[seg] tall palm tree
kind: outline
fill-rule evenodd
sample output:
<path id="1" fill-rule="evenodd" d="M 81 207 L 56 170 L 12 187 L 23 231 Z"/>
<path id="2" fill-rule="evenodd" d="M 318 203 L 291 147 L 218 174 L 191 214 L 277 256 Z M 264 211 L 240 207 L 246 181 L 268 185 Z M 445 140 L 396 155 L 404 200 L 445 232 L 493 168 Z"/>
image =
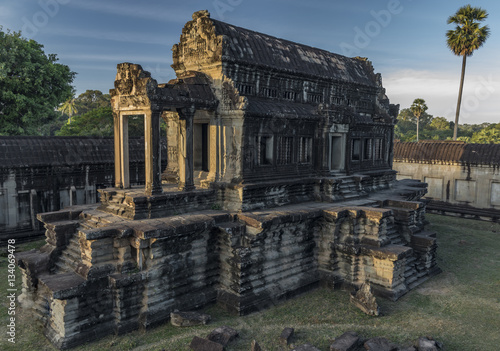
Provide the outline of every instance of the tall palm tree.
<path id="1" fill-rule="evenodd" d="M 448 30 L 446 34 L 447 40 L 447 45 L 454 54 L 458 56 L 463 56 L 461 79 L 455 119 L 454 134 L 453 139 L 457 140 L 458 125 L 462 96 L 466 64 L 466 57 L 472 56 L 473 52 L 482 46 L 490 34 L 489 26 L 484 26 L 480 27 L 480 23 L 488 17 L 488 13 L 481 8 L 473 7 L 469 4 L 460 8 L 454 15 L 449 17 L 447 23 L 456 25 L 455 30 Z"/>
<path id="2" fill-rule="evenodd" d="M 424 100 L 420 98 L 418 98 L 414 100 L 414 101 L 410 108 L 410 109 L 417 120 L 417 143 L 419 140 L 419 123 L 420 117 L 428 108 Z"/>
<path id="3" fill-rule="evenodd" d="M 68 124 L 72 123 L 71 122 L 71 119 L 74 114 L 78 113 L 76 98 L 73 95 L 73 97 L 69 99 L 60 105 L 58 109 L 61 113 L 66 113 L 69 117 Z"/>

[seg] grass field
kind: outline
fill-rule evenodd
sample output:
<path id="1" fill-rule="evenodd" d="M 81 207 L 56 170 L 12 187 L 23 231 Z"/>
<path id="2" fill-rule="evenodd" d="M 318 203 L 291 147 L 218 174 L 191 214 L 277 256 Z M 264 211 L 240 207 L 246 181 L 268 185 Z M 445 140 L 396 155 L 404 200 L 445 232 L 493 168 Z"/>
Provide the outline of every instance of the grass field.
<path id="1" fill-rule="evenodd" d="M 333 339 L 348 330 L 353 330 L 366 337 L 384 336 L 398 344 L 409 344 L 421 336 L 431 336 L 442 342 L 448 351 L 500 351 L 500 224 L 432 215 L 427 216 L 432 224 L 430 228 L 438 233 L 438 263 L 443 272 L 428 281 L 396 302 L 379 300 L 383 316 L 369 318 L 349 303 L 348 291 L 319 289 L 288 301 L 262 312 L 239 318 L 229 315 L 216 306 L 206 307 L 205 312 L 212 315 L 212 322 L 205 326 L 178 329 L 167 324 L 151 330 L 133 332 L 119 337 L 111 336 L 74 349 L 79 351 L 90 350 L 189 350 L 189 344 L 194 335 L 203 337 L 216 327 L 222 325 L 230 326 L 241 332 L 239 337 L 227 350 L 249 350 L 252 340 L 256 339 L 265 351 L 281 350 L 277 339 L 284 327 L 295 327 L 295 344 L 299 345 L 308 342 L 323 350 L 328 350 Z M 8 302 L 6 298 L 1 301 L 0 319 L 2 327 L 0 350 L 54 350 L 28 314 L 18 308 L 16 318 L 16 345 L 9 343 L 5 331 L 8 321 L 7 308 Z M 7 257 L 0 257 L 0 290 L 7 293 Z M 16 280 L 20 284 L 19 273 Z"/>

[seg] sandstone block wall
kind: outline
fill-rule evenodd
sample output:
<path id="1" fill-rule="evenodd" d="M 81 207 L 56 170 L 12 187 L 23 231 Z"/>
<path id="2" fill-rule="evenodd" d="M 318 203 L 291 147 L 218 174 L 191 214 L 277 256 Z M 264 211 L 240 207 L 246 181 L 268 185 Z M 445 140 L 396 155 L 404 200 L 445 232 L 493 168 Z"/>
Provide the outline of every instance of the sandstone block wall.
<path id="1" fill-rule="evenodd" d="M 40 251 L 17 254 L 17 261 L 23 272 L 23 292 L 20 298 L 23 308 L 31 310 L 44 327 L 47 337 L 59 348 L 72 347 L 92 338 L 154 326 L 167 321 L 174 310 L 191 310 L 216 302 L 237 314 L 247 314 L 320 285 L 335 287 L 343 286 L 356 287 L 368 281 L 377 294 L 394 300 L 437 272 L 435 235 L 425 231 L 425 206 L 418 202 L 386 200 L 377 203 L 380 208 L 344 206 L 328 203 L 311 203 L 240 213 L 209 210 L 160 218 L 130 220 L 90 207 L 77 207 L 38 216 L 46 225 L 47 244 Z M 366 200 L 373 206 L 373 200 Z"/>

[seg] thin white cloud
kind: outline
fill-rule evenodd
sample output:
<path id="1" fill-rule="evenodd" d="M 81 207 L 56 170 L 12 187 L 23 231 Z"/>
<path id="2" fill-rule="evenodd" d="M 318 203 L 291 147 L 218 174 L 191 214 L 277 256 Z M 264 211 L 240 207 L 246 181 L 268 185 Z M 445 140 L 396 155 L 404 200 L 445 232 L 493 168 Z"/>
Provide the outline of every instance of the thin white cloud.
<path id="1" fill-rule="evenodd" d="M 69 5 L 79 9 L 122 16 L 126 16 L 138 18 L 144 18 L 150 20 L 154 20 L 172 23 L 172 22 L 179 23 L 186 23 L 186 11 L 182 11 L 171 6 L 165 7 L 164 4 L 160 6 L 154 4 L 141 2 L 136 4 L 125 4 L 121 1 L 119 5 L 115 2 L 95 1 L 88 0 L 84 1 L 72 1 Z"/>
<path id="2" fill-rule="evenodd" d="M 93 61 L 106 62 L 111 62 L 115 63 L 122 62 L 126 60 L 138 63 L 143 62 L 158 64 L 169 66 L 172 64 L 172 60 L 163 56 L 139 55 L 117 54 L 109 55 L 111 54 L 88 54 L 72 53 L 70 54 L 64 54 L 60 56 L 60 59 L 67 60 Z"/>
<path id="3" fill-rule="evenodd" d="M 122 42 L 161 45 L 170 46 L 176 42 L 173 37 L 169 37 L 168 35 L 164 35 L 148 33 L 130 32 L 114 31 L 116 32 L 90 29 L 66 28 L 63 29 L 59 28 L 48 28 L 45 33 L 58 36 L 75 37 Z"/>
<path id="4" fill-rule="evenodd" d="M 454 120 L 459 86 L 459 77 L 455 74 L 444 72 L 439 72 L 408 70 L 403 70 L 385 75 L 383 84 L 392 103 L 399 103 L 401 108 L 408 108 L 416 98 L 423 98 L 429 108 L 428 112 L 432 115 L 445 117 L 449 120 Z M 499 121 L 500 82 L 491 74 L 485 75 L 470 75 L 466 76 L 461 111 L 460 123 L 479 123 L 486 122 L 495 123 Z"/>

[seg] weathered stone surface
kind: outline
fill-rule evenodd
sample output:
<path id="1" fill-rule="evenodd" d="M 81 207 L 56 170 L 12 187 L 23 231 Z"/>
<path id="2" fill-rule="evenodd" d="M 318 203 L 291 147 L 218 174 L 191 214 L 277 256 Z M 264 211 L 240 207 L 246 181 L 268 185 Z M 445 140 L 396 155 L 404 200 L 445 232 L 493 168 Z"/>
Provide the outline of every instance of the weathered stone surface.
<path id="1" fill-rule="evenodd" d="M 219 343 L 215 342 L 195 336 L 192 340 L 190 344 L 190 349 L 196 351 L 224 351 L 224 346 Z"/>
<path id="2" fill-rule="evenodd" d="M 368 351 L 396 351 L 398 350 L 398 346 L 392 343 L 388 340 L 385 338 L 378 337 L 380 338 L 376 338 L 370 339 L 364 343 L 364 348 Z"/>
<path id="3" fill-rule="evenodd" d="M 251 351 L 263 351 L 262 349 L 256 340 L 253 340 L 251 344 Z"/>
<path id="4" fill-rule="evenodd" d="M 180 327 L 184 327 L 200 325 L 204 325 L 208 323 L 211 319 L 211 315 L 195 312 L 189 312 L 173 311 L 170 315 L 172 325 Z"/>
<path id="5" fill-rule="evenodd" d="M 284 328 L 280 335 L 279 340 L 282 345 L 287 346 L 291 344 L 293 340 L 294 334 L 294 328 L 286 327 L 288 328 Z"/>
<path id="6" fill-rule="evenodd" d="M 238 331 L 230 327 L 226 326 L 222 326 L 213 330 L 207 337 L 207 339 L 225 346 L 232 341 L 238 336 Z"/>
<path id="7" fill-rule="evenodd" d="M 426 337 L 421 337 L 416 341 L 415 346 L 418 351 L 438 351 L 442 349 L 442 344 Z"/>
<path id="8" fill-rule="evenodd" d="M 359 290 L 350 294 L 350 301 L 365 313 L 372 316 L 377 316 L 380 314 L 379 307 L 376 300 L 369 283 L 363 283 Z"/>
<path id="9" fill-rule="evenodd" d="M 410 178 L 425 181 L 428 185 L 428 192 L 425 196 L 431 200 L 427 207 L 427 212 L 470 218 L 496 221 L 500 220 L 500 212 L 498 208 L 500 198 L 493 194 L 498 193 L 500 177 L 497 167 L 500 161 L 500 144 L 474 144 L 462 142 L 429 141 L 416 143 L 404 142 L 394 142 L 394 169 L 399 170 L 398 178 Z M 453 193 L 450 188 L 450 184 L 453 184 Z"/>
<path id="10" fill-rule="evenodd" d="M 334 339 L 336 340 L 330 345 L 330 351 L 355 351 L 357 347 L 360 340 L 358 334 L 354 332 L 350 331 L 349 331 Z"/>
<path id="11" fill-rule="evenodd" d="M 321 350 L 312 345 L 307 343 L 308 344 L 304 344 L 293 349 L 292 351 L 319 351 Z"/>

